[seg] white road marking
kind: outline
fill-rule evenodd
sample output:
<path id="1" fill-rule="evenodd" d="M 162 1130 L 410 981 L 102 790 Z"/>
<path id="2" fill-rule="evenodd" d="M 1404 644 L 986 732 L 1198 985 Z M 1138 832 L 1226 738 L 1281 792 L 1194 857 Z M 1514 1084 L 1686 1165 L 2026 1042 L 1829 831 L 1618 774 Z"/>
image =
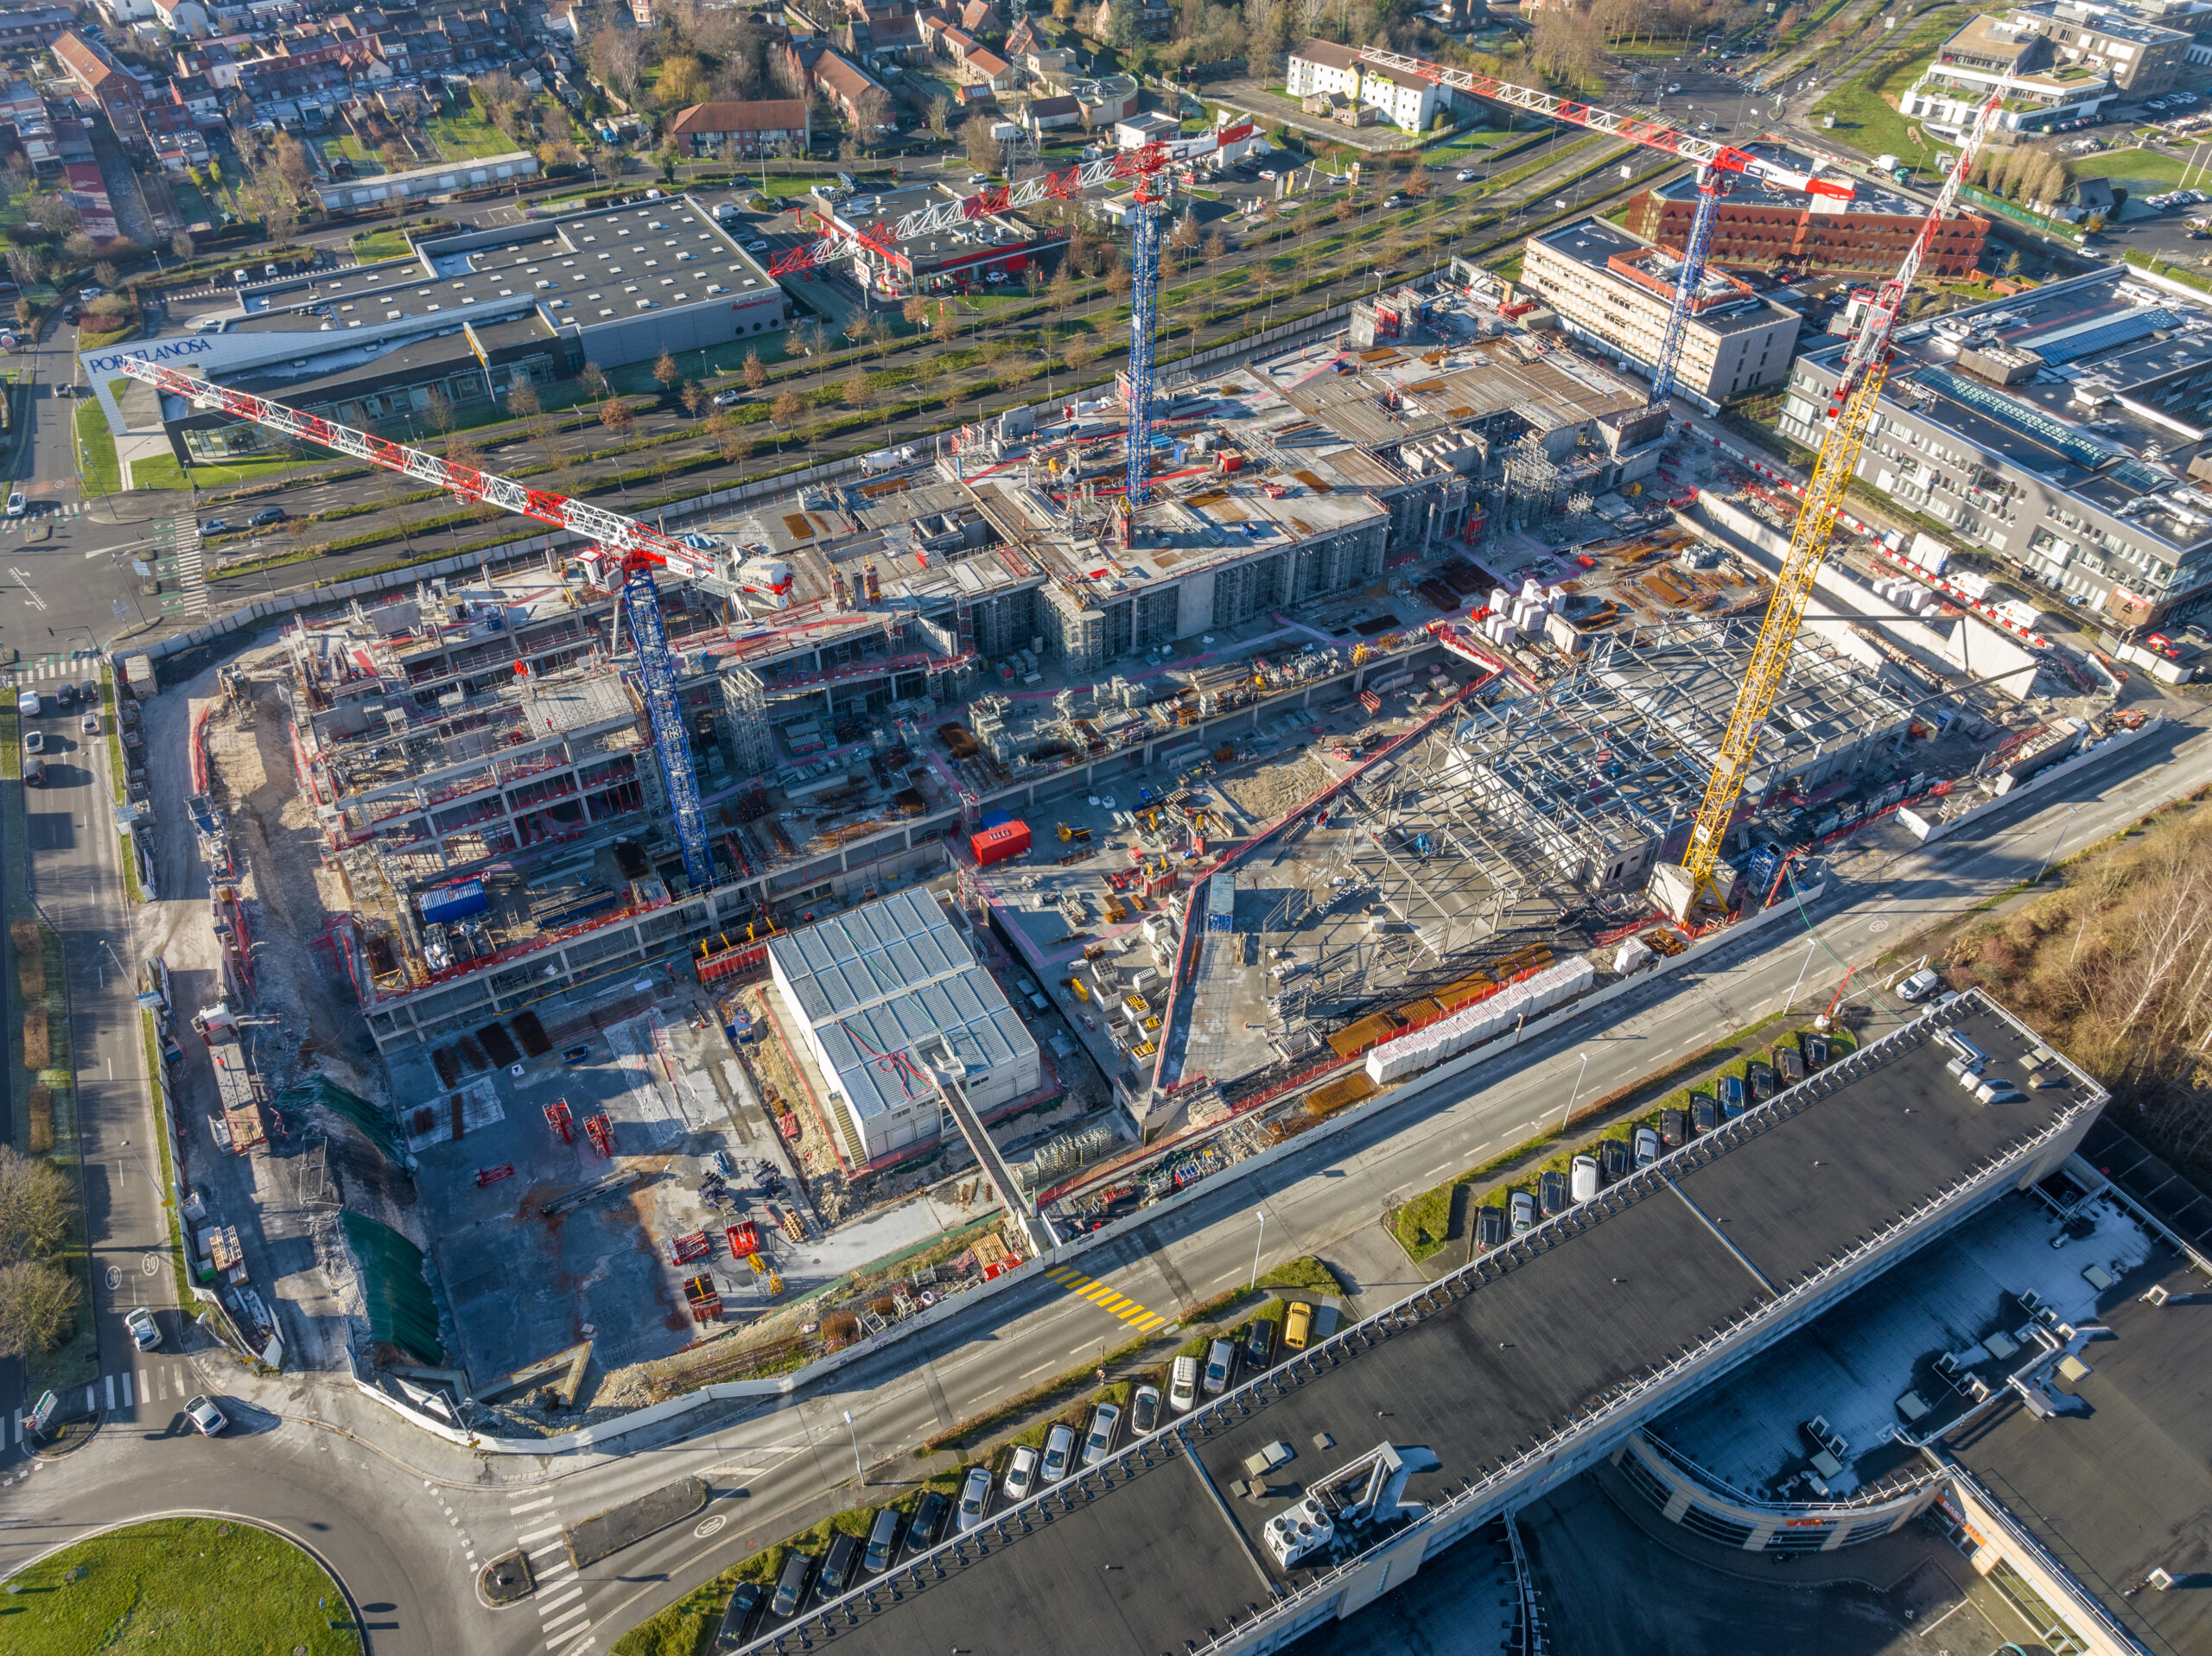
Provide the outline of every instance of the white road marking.
<path id="1" fill-rule="evenodd" d="M 543 1558 L 550 1554 L 565 1551 L 565 1542 L 556 1541 L 527 1551 L 526 1556 L 533 1560 Z"/>
<path id="2" fill-rule="evenodd" d="M 123 1376 L 123 1405 L 125 1409 L 134 1407 L 133 1398 L 133 1376 L 131 1372 L 126 1371 Z"/>
<path id="3" fill-rule="evenodd" d="M 561 1623 L 573 1620 L 576 1616 L 587 1615 L 588 1606 L 580 1602 L 556 1615 L 547 1615 L 543 1618 L 543 1626 L 549 1631 Z M 570 1629 L 571 1634 L 584 1630 L 582 1628 Z"/>
<path id="4" fill-rule="evenodd" d="M 111 1374 L 103 1376 L 105 1395 L 105 1407 L 111 1412 L 117 1405 L 116 1398 L 115 1376 Z"/>
<path id="5" fill-rule="evenodd" d="M 539 1605 L 542 1614 L 572 1599 L 580 1597 L 583 1590 L 580 1583 L 572 1583 L 561 1591 L 540 1601 Z"/>
<path id="6" fill-rule="evenodd" d="M 562 1534 L 565 1526 L 558 1525 L 518 1537 L 518 1544 L 524 1545 Z"/>
<path id="7" fill-rule="evenodd" d="M 512 1513 L 518 1514 L 552 1504 L 557 1497 L 550 1494 L 513 1504 L 510 1508 Z"/>
<path id="8" fill-rule="evenodd" d="M 554 1636 L 546 1641 L 545 1648 L 551 1650 L 566 1648 L 572 1653 L 588 1648 L 595 1640 L 588 1640 L 579 1646 L 571 1642 L 589 1629 L 589 1623 L 584 1623 Z"/>

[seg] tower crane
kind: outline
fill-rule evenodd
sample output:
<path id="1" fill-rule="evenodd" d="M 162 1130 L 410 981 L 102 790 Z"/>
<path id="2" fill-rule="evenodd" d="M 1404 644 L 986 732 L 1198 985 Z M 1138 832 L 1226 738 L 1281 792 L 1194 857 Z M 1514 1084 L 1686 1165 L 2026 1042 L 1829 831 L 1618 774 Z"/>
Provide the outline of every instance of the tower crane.
<path id="1" fill-rule="evenodd" d="M 1682 918 L 1703 898 L 1724 903 L 1728 893 L 1714 889 L 1726 836 L 1767 717 L 1781 689 L 1802 619 L 1877 406 L 1891 357 L 1893 329 L 1937 227 L 1949 213 L 1977 152 L 1998 118 L 2002 99 L 1993 93 L 1980 109 L 1941 189 L 1896 272 L 1879 289 L 1847 346 L 1822 417 L 1826 428 L 1770 601 L 1720 745 L 1704 798 L 1688 842 L 1680 880 L 1669 894 L 1669 906 Z"/>
<path id="2" fill-rule="evenodd" d="M 1750 177 L 1794 192 L 1847 202 L 1856 194 L 1853 183 L 1797 171 L 1733 146 L 1719 144 L 1659 123 L 1603 109 L 1469 71 L 1372 48 L 1360 49 L 1359 59 L 1382 67 L 1420 76 L 1439 86 L 1645 146 L 1695 163 L 1698 196 L 1691 230 L 1685 244 L 1668 318 L 1652 366 L 1651 407 L 1664 407 L 1671 400 L 1681 341 L 1702 281 L 1718 203 L 1738 176 Z"/>
<path id="3" fill-rule="evenodd" d="M 629 517 L 465 466 L 275 402 L 133 358 L 123 358 L 118 371 L 203 409 L 216 409 L 298 440 L 371 462 L 471 501 L 484 503 L 590 537 L 591 543 L 577 555 L 595 586 L 617 596 L 619 617 L 626 612 L 638 661 L 638 677 L 687 876 L 696 889 L 714 884 L 713 867 L 690 749 L 676 693 L 676 669 L 660 612 L 653 568 L 665 568 L 709 591 L 779 609 L 788 607 L 792 582 L 788 563 L 762 555 L 735 557 L 717 550 L 702 550 Z"/>
<path id="4" fill-rule="evenodd" d="M 909 213 L 894 222 L 883 222 L 849 236 L 826 234 L 785 251 L 772 262 L 769 273 L 778 278 L 820 268 L 869 250 L 888 259 L 894 245 L 1047 200 L 1071 200 L 1092 188 L 1135 181 L 1126 485 L 1121 509 L 1124 536 L 1128 533 L 1135 510 L 1149 499 L 1152 390 L 1162 200 L 1153 188 L 1166 170 L 1249 139 L 1257 129 L 1248 122 L 1190 138 L 1155 143 Z"/>

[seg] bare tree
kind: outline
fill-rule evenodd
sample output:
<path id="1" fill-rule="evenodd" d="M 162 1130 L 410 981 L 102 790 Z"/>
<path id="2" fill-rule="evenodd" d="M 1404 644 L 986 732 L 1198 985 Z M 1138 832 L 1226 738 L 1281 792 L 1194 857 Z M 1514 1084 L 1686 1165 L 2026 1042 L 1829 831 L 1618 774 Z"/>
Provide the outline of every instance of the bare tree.
<path id="1" fill-rule="evenodd" d="M 65 1240 L 73 1202 L 67 1181 L 58 1169 L 44 1159 L 22 1156 L 10 1147 L 0 1145 L 0 1265 L 44 1257 L 55 1252 Z"/>
<path id="2" fill-rule="evenodd" d="M 74 1278 L 54 1264 L 43 1260 L 20 1260 L 0 1268 L 0 1356 L 16 1358 L 50 1351 L 66 1337 L 73 1326 L 80 1291 Z"/>

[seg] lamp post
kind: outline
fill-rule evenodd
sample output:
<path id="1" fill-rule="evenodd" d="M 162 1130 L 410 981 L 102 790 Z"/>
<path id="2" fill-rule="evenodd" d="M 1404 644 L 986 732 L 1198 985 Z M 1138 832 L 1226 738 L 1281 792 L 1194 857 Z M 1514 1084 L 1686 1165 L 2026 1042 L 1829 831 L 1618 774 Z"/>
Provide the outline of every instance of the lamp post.
<path id="1" fill-rule="evenodd" d="M 1573 1106 L 1578 1097 L 1590 1056 L 1586 1050 L 1580 1054 L 1580 1065 L 1578 1069 L 1577 1078 L 1562 1116 L 1562 1134 L 1567 1132 L 1571 1122 Z"/>
<path id="2" fill-rule="evenodd" d="M 1262 1208 L 1255 1210 L 1259 1222 L 1258 1238 L 1255 1241 L 1255 1255 L 1250 1279 L 1248 1283 L 1248 1291 L 1256 1286 L 1256 1279 L 1264 1238 L 1264 1228 L 1268 1215 Z"/>
<path id="3" fill-rule="evenodd" d="M 2073 816 L 2080 809 L 2079 803 L 2068 806 L 2064 817 L 2062 820 L 2050 851 L 2038 871 L 2035 882 L 2039 884 L 2054 860 L 2069 827 Z"/>

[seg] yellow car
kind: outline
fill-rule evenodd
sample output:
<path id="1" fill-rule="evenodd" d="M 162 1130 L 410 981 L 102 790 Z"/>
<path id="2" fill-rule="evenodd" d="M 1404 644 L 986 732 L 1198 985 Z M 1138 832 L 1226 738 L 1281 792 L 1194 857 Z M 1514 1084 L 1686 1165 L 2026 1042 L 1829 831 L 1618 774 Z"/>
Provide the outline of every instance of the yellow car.
<path id="1" fill-rule="evenodd" d="M 1294 1351 L 1305 1349 L 1310 1336 L 1314 1308 L 1306 1302 L 1294 1302 L 1288 1307 L 1284 1325 L 1283 1345 L 1286 1350 Z"/>

